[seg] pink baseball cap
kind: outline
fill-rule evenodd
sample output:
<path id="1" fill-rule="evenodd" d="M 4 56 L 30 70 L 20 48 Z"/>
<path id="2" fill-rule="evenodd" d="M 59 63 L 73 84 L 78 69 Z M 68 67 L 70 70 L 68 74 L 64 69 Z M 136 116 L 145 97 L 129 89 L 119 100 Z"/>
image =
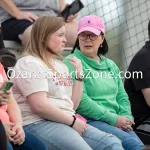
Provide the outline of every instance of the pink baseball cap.
<path id="1" fill-rule="evenodd" d="M 100 35 L 101 32 L 105 33 L 105 26 L 103 20 L 99 17 L 94 15 L 91 15 L 83 17 L 79 20 L 78 26 L 78 30 L 77 34 L 79 35 L 80 33 L 85 31 L 89 31 L 97 35 Z"/>

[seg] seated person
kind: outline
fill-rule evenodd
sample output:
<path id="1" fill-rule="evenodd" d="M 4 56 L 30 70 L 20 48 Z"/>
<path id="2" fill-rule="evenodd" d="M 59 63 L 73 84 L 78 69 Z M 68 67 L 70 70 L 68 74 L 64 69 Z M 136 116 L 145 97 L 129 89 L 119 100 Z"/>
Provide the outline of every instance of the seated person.
<path id="1" fill-rule="evenodd" d="M 57 16 L 67 5 L 65 4 L 65 0 L 14 0 L 0 0 L 0 7 L 1 5 L 0 12 L 0 20 L 2 27 L 4 40 L 11 40 L 19 42 L 25 45 L 27 44 L 31 30 L 34 21 L 40 16 L 44 15 Z M 68 17 L 68 19 L 66 25 L 67 30 L 66 31 L 66 35 L 68 42 L 67 41 L 67 46 L 73 46 L 76 38 L 77 23 L 73 20 L 75 19 L 76 15 L 72 15 Z"/>
<path id="2" fill-rule="evenodd" d="M 8 150 L 48 150 L 45 144 L 39 138 L 25 130 L 25 133 L 22 127 L 22 120 L 20 110 L 12 94 L 12 90 L 11 89 L 7 91 L 4 91 L 0 90 L 0 119 L 2 122 L 4 126 L 7 137 L 7 149 Z M 7 82 L 7 78 L 3 67 L 1 63 L 0 66 L 0 87 L 6 80 Z M 2 150 L 6 150 L 6 149 L 0 149 Z M 1 136 L 2 136 L 2 132 L 0 135 Z"/>
<path id="3" fill-rule="evenodd" d="M 128 92 L 129 99 L 131 103 L 131 106 L 134 118 L 135 118 L 135 126 L 134 128 L 136 132 L 144 143 L 150 145 L 150 42 L 148 39 L 145 44 L 137 53 L 133 58 L 128 68 L 129 74 L 129 78 L 126 78 L 125 81 L 125 87 L 127 94 Z M 148 33 L 150 37 L 150 22 L 149 20 L 148 29 Z"/>
<path id="4" fill-rule="evenodd" d="M 83 67 L 84 77 L 85 75 L 84 82 L 84 89 L 82 95 L 81 101 L 78 107 L 77 112 L 87 118 L 89 124 L 105 132 L 110 133 L 118 137 L 122 141 L 122 145 L 125 150 L 142 150 L 144 146 L 143 144 L 137 136 L 132 130 L 132 125 L 134 124 L 129 102 L 128 97 L 125 91 L 121 80 L 118 76 L 119 70 L 115 63 L 109 59 L 104 56 L 108 51 L 108 46 L 105 37 L 105 27 L 102 19 L 94 15 L 86 16 L 80 19 L 78 26 L 78 37 L 75 45 L 71 55 L 67 56 L 64 62 L 68 67 L 74 79 L 76 78 L 76 73 L 73 73 L 73 66 L 69 63 L 68 59 L 70 59 L 74 56 L 81 60 Z"/>
<path id="5" fill-rule="evenodd" d="M 4 45 L 2 33 L 1 29 L 1 25 L 0 27 L 0 61 L 4 67 L 5 68 L 9 67 L 13 67 L 14 66 L 16 62 L 16 58 L 15 55 L 10 52 L 6 49 Z"/>
<path id="6" fill-rule="evenodd" d="M 38 18 L 33 25 L 28 45 L 26 48 L 24 56 L 20 59 L 18 61 L 14 69 L 15 77 L 12 72 L 12 80 L 14 83 L 13 89 L 13 93 L 21 109 L 24 124 L 24 128 L 36 135 L 42 138 L 47 144 L 49 149 L 56 150 L 101 150 L 107 149 L 112 150 L 123 150 L 122 146 L 119 139 L 114 136 L 101 131 L 87 124 L 85 119 L 80 116 L 75 115 L 75 111 L 79 103 L 81 98 L 83 82 L 77 79 L 73 85 L 68 70 L 65 64 L 58 58 L 62 58 L 60 55 L 64 48 L 66 43 L 65 32 L 65 23 L 62 18 L 57 17 L 53 16 L 43 16 Z M 76 58 L 72 58 L 70 61 L 73 65 L 77 71 L 82 72 L 82 66 L 80 61 Z M 21 72 L 20 77 L 16 77 L 19 72 Z M 80 78 L 80 75 L 77 76 Z"/>

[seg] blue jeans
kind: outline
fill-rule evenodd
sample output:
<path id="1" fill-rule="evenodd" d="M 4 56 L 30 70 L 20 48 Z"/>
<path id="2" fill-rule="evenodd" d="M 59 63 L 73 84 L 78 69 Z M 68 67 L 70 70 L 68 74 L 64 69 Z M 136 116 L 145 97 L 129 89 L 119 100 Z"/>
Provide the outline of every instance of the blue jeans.
<path id="1" fill-rule="evenodd" d="M 48 147 L 49 150 L 95 150 L 123 150 L 123 148 L 120 140 L 111 134 L 108 134 L 97 129 L 89 125 L 88 126 L 85 131 L 83 135 L 81 137 L 80 135 L 77 131 L 67 125 L 55 122 L 43 120 L 36 123 L 31 124 L 24 127 L 24 128 L 40 137 L 41 138 L 47 143 Z"/>
<path id="2" fill-rule="evenodd" d="M 90 124 L 92 126 L 96 127 L 98 129 L 107 133 L 111 133 L 112 134 L 119 138 L 122 142 L 122 145 L 125 150 L 143 150 L 145 146 L 143 144 L 136 134 L 135 135 L 134 131 L 128 131 L 126 132 L 114 126 L 113 126 L 101 121 L 98 121 L 88 120 L 88 124 Z"/>
<path id="3" fill-rule="evenodd" d="M 14 145 L 14 144 L 7 141 L 7 150 L 48 150 L 47 146 L 46 145 L 43 141 L 33 134 L 28 132 L 28 131 L 25 130 L 25 136 L 26 134 L 25 142 L 23 144 L 19 145 Z"/>

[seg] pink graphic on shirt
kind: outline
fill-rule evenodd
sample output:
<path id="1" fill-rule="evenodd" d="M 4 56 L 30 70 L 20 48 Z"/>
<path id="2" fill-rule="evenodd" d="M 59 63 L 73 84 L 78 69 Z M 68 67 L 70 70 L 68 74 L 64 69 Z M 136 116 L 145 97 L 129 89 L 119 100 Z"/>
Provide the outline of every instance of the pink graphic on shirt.
<path id="1" fill-rule="evenodd" d="M 53 81 L 56 81 L 56 85 L 65 86 L 72 86 L 73 83 L 72 82 L 71 76 L 69 75 L 68 75 L 64 77 L 59 75 L 58 77 L 57 74 L 55 75 L 53 75 Z"/>

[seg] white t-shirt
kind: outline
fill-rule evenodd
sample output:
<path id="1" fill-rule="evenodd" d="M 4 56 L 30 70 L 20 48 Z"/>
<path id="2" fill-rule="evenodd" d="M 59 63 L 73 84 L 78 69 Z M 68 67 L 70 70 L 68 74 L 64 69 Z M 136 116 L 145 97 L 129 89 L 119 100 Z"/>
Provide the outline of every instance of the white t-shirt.
<path id="1" fill-rule="evenodd" d="M 36 58 L 32 56 L 26 56 L 20 59 L 19 59 L 12 73 L 12 80 L 14 84 L 13 88 L 13 92 L 14 96 L 18 103 L 20 107 L 22 114 L 24 125 L 27 125 L 44 119 L 39 116 L 35 113 L 34 113 L 29 104 L 27 101 L 26 97 L 33 93 L 44 91 L 48 93 L 48 95 L 47 100 L 51 103 L 55 104 L 55 106 L 56 106 L 67 113 L 69 113 L 72 115 L 75 113 L 73 109 L 73 103 L 71 99 L 72 93 L 72 81 L 70 76 L 68 76 L 69 72 L 67 66 L 62 62 L 57 60 L 53 61 L 53 67 L 54 67 L 56 71 L 55 73 L 48 69 L 48 68 L 41 60 Z M 36 104 L 36 100 L 35 98 L 35 102 Z"/>

